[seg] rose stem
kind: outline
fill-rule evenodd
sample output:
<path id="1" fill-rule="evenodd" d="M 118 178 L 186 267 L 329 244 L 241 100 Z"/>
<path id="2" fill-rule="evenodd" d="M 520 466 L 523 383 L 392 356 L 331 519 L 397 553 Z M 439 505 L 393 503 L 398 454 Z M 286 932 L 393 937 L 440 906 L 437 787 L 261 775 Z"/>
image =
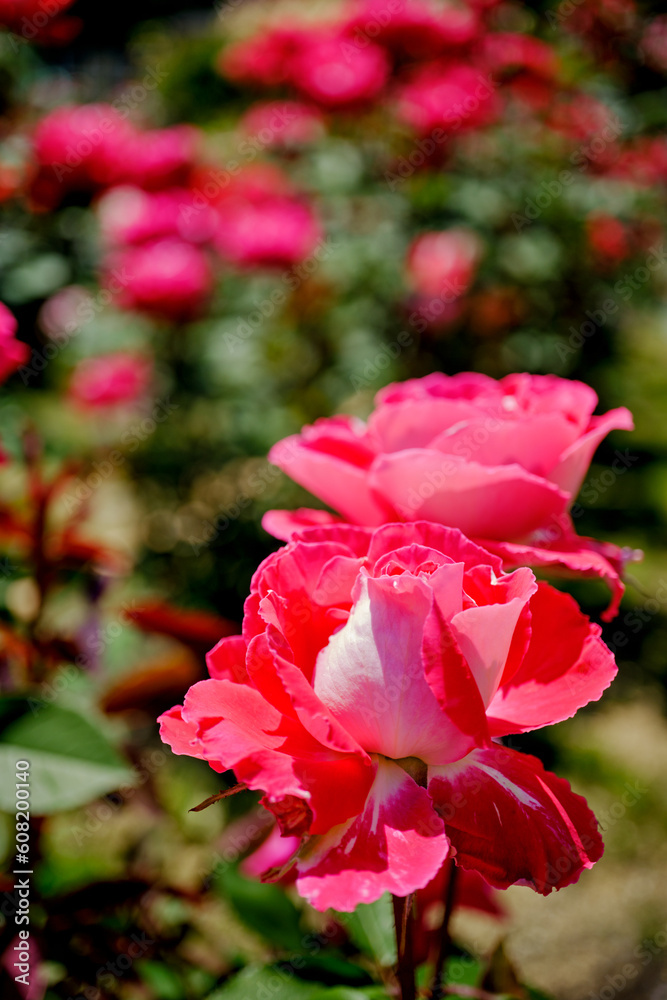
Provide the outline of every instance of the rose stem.
<path id="1" fill-rule="evenodd" d="M 445 906 L 441 928 L 441 936 L 439 949 L 434 972 L 433 989 L 431 995 L 431 1000 L 442 1000 L 445 994 L 443 980 L 445 966 L 449 953 L 451 942 L 451 937 L 449 928 L 450 920 L 454 907 L 454 899 L 457 877 L 457 869 L 454 862 L 451 858 L 446 864 L 449 868 L 449 877 L 446 884 L 444 900 Z"/>
<path id="2" fill-rule="evenodd" d="M 412 917 L 413 895 L 404 898 L 393 896 L 393 901 L 398 961 L 397 976 L 400 988 L 400 994 L 401 1000 L 416 1000 L 415 974 L 413 956 L 413 922 Z"/>

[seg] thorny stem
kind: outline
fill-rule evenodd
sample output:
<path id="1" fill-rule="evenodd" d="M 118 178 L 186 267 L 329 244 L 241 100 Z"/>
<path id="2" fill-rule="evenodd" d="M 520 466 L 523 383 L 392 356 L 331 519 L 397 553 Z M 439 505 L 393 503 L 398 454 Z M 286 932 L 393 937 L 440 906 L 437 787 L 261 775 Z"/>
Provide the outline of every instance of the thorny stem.
<path id="1" fill-rule="evenodd" d="M 413 954 L 413 923 L 412 914 L 414 895 L 405 898 L 393 896 L 393 901 L 398 960 L 397 973 L 401 1000 L 416 1000 L 415 972 Z"/>
<path id="2" fill-rule="evenodd" d="M 444 902 L 445 906 L 441 930 L 441 936 L 439 949 L 434 971 L 433 987 L 430 1000 L 442 1000 L 448 991 L 443 982 L 443 977 L 451 943 L 451 936 L 449 927 L 451 916 L 454 906 L 454 899 L 457 877 L 457 867 L 451 858 L 446 864 L 449 868 L 449 877 L 446 883 Z"/>

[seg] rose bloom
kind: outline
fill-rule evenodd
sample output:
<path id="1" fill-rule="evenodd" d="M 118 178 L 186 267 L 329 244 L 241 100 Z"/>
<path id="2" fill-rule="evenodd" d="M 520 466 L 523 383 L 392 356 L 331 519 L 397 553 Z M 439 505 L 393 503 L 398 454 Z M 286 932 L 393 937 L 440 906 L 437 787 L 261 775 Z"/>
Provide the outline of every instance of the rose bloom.
<path id="1" fill-rule="evenodd" d="M 75 0 L 0 0 L 0 26 L 8 29 L 27 40 L 42 44 L 65 44 L 72 40 L 80 30 L 82 23 L 81 18 L 60 16 Z"/>
<path id="2" fill-rule="evenodd" d="M 201 249 L 180 239 L 170 238 L 129 247 L 111 254 L 106 262 L 104 281 L 113 292 L 115 282 L 122 286 L 116 292 L 116 302 L 121 308 L 134 309 L 171 322 L 185 322 L 199 316 L 208 301 L 213 288 L 213 273 L 207 256 Z"/>
<path id="3" fill-rule="evenodd" d="M 535 109 L 548 109 L 552 104 L 554 95 L 557 89 L 560 64 L 557 54 L 551 46 L 540 39 L 524 34 L 508 32 L 492 32 L 485 36 L 482 44 L 481 57 L 491 76 L 510 88 L 515 97 Z"/>
<path id="4" fill-rule="evenodd" d="M 325 133 L 324 118 L 318 108 L 301 102 L 285 100 L 255 103 L 240 120 L 240 127 L 249 138 L 247 144 L 251 150 L 288 148 L 310 144 L 322 138 Z"/>
<path id="5" fill-rule="evenodd" d="M 145 394 L 152 378 L 152 364 L 149 358 L 136 353 L 120 351 L 112 354 L 86 359 L 78 363 L 72 375 L 69 387 L 69 398 L 80 408 L 86 410 L 105 409 L 134 403 Z"/>
<path id="6" fill-rule="evenodd" d="M 427 298 L 443 298 L 447 301 L 458 298 L 466 292 L 474 279 L 482 249 L 481 241 L 475 232 L 461 227 L 443 231 L 425 233 L 416 238 L 409 247 L 406 264 L 409 282 L 417 293 Z"/>
<path id="7" fill-rule="evenodd" d="M 236 82 L 252 86 L 276 86 L 290 81 L 291 57 L 303 47 L 307 34 L 306 29 L 298 25 L 271 27 L 255 36 L 232 44 L 225 49 L 219 58 L 218 67 L 221 74 Z"/>
<path id="8" fill-rule="evenodd" d="M 47 173 L 50 179 L 65 189 L 92 189 L 112 183 L 122 176 L 122 165 L 118 156 L 118 147 L 128 141 L 133 134 L 133 128 L 112 106 L 104 104 L 88 104 L 77 106 L 59 108 L 45 116 L 38 124 L 33 139 L 34 154 L 40 168 Z"/>
<path id="9" fill-rule="evenodd" d="M 465 6 L 435 3 L 430 0 L 412 0 L 389 13 L 386 0 L 365 0 L 350 4 L 350 15 L 345 27 L 353 43 L 364 44 L 371 33 L 374 41 L 386 47 L 399 56 L 423 59 L 433 58 L 452 48 L 468 44 L 475 39 L 480 29 L 479 20 L 474 11 Z"/>
<path id="10" fill-rule="evenodd" d="M 499 114 L 501 105 L 493 84 L 488 74 L 463 63 L 431 63 L 419 68 L 399 88 L 397 94 L 397 116 L 421 136 L 439 129 L 458 132 L 487 125 L 496 120 Z"/>
<path id="11" fill-rule="evenodd" d="M 197 157 L 200 143 L 200 132 L 192 125 L 180 125 L 169 128 L 150 130 L 144 132 L 136 131 L 128 136 L 118 150 L 118 155 L 123 164 L 123 180 L 140 187 L 152 190 L 186 184 Z"/>
<path id="12" fill-rule="evenodd" d="M 544 894 L 573 882 L 603 854 L 595 817 L 565 781 L 544 770 L 540 760 L 493 742 L 496 738 L 556 723 L 599 696 L 615 676 L 614 658 L 572 598 L 537 580 L 526 567 L 504 576 L 500 562 L 454 529 L 419 521 L 371 529 L 338 524 L 308 529 L 301 537 L 267 558 L 256 571 L 245 607 L 242 635 L 224 638 L 208 656 L 210 678 L 191 687 L 183 702 L 160 717 L 162 738 L 178 753 L 205 759 L 218 773 L 232 768 L 242 784 L 265 793 L 261 803 L 274 814 L 283 834 L 302 839 L 295 858 L 298 890 L 316 908 L 349 911 L 388 892 L 403 897 L 429 884 L 449 856 L 464 869 L 477 871 L 491 886 L 527 885 Z"/>
<path id="13" fill-rule="evenodd" d="M 16 369 L 27 363 L 31 354 L 28 345 L 16 339 L 17 323 L 16 319 L 10 311 L 4 304 L 0 302 L 0 383 L 4 382 Z"/>
<path id="14" fill-rule="evenodd" d="M 271 197 L 255 201 L 228 199 L 219 210 L 219 224 L 214 239 L 217 250 L 226 261 L 241 267 L 277 267 L 290 266 L 304 260 L 314 249 L 322 234 L 320 226 L 313 212 L 309 206 L 293 198 L 281 197 Z"/>
<path id="15" fill-rule="evenodd" d="M 624 588 L 620 576 L 629 554 L 610 544 L 577 536 L 568 511 L 580 488 L 598 444 L 612 430 L 633 428 L 630 411 L 622 407 L 601 416 L 592 416 L 598 395 L 583 383 L 547 375 L 512 374 L 498 381 L 475 372 L 451 376 L 438 373 L 388 386 L 376 396 L 376 408 L 366 425 L 357 419 L 341 416 L 322 420 L 275 445 L 268 458 L 352 523 L 371 525 L 424 518 L 456 527 L 502 558 L 506 567 L 521 565 L 550 566 L 583 575 L 603 577 L 613 589 L 613 601 L 605 617 L 614 617 Z M 283 539 L 313 518 L 309 511 L 294 512 L 270 512 L 264 517 L 267 530 Z M 320 510 L 316 520 L 332 516 Z"/>
<path id="16" fill-rule="evenodd" d="M 595 257 L 602 263 L 614 266 L 631 255 L 632 249 L 629 230 L 618 218 L 604 213 L 591 213 L 586 220 L 586 235 L 589 246 Z"/>
<path id="17" fill-rule="evenodd" d="M 658 71 L 663 73 L 667 72 L 667 15 L 662 14 L 650 20 L 642 35 L 639 45 L 639 51 L 648 65 Z"/>
<path id="18" fill-rule="evenodd" d="M 290 68 L 290 76 L 293 83 L 304 96 L 328 108 L 344 109 L 370 103 L 379 96 L 388 81 L 390 72 L 390 62 L 384 49 L 371 41 L 360 48 L 342 34 L 321 33 L 313 32 L 309 41 L 292 56 Z"/>
<path id="19" fill-rule="evenodd" d="M 176 236 L 194 243 L 204 242 L 211 239 L 217 226 L 217 217 L 211 206 L 204 202 L 197 202 L 192 192 L 185 188 L 172 188 L 162 191 L 145 191 L 137 187 L 126 185 L 120 185 L 110 189 L 96 202 L 102 237 L 107 244 L 119 246 L 140 243 L 172 236 Z"/>

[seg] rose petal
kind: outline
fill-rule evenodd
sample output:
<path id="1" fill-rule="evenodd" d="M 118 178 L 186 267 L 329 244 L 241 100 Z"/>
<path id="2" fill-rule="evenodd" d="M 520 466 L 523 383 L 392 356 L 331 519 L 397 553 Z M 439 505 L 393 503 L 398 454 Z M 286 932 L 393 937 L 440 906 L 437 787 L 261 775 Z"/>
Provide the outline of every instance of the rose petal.
<path id="1" fill-rule="evenodd" d="M 408 449 L 391 455 L 382 455 L 375 460 L 368 475 L 371 485 L 391 502 L 404 520 L 430 520 L 458 528 L 468 536 L 495 539 L 520 539 L 552 518 L 564 512 L 569 497 L 551 483 L 532 475 L 516 464 L 491 468 L 431 450 Z"/>
<path id="2" fill-rule="evenodd" d="M 544 895 L 577 881 L 583 869 L 590 868 L 602 856 L 603 847 L 595 818 L 582 797 L 573 793 L 568 783 L 545 770 L 539 759 L 502 747 L 475 750 L 458 763 L 429 769 L 429 791 L 441 815 L 445 818 L 446 830 L 456 851 L 456 862 L 463 868 L 476 870 L 495 888 L 506 888 L 514 884 L 528 885 Z"/>
<path id="3" fill-rule="evenodd" d="M 578 708 L 600 698 L 617 673 L 614 657 L 600 638 L 600 629 L 581 613 L 575 601 L 568 595 L 558 591 L 546 584 L 540 584 L 536 595 L 531 600 L 532 624 L 531 642 L 523 662 L 512 678 L 500 687 L 488 708 L 489 723 L 492 735 L 497 736 L 528 731 L 572 717 Z"/>
<path id="4" fill-rule="evenodd" d="M 376 777 L 361 815 L 308 844 L 305 855 L 298 860 L 297 890 L 317 909 L 323 911 L 330 907 L 343 912 L 351 912 L 360 903 L 372 903 L 387 891 L 402 897 L 426 885 L 437 872 L 449 852 L 449 842 L 442 822 L 435 813 L 427 792 L 416 784 L 410 776 L 393 762 L 381 759 L 378 764 Z"/>

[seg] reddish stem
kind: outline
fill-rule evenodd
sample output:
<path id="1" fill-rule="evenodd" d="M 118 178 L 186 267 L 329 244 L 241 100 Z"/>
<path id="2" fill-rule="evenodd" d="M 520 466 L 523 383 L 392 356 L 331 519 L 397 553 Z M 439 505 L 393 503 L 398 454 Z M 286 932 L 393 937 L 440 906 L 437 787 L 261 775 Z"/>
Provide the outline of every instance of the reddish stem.
<path id="1" fill-rule="evenodd" d="M 397 948 L 398 959 L 397 974 L 401 1000 L 416 1000 L 416 990 L 413 951 L 413 921 L 412 916 L 413 896 L 403 897 L 392 896 L 393 901 Z"/>
<path id="2" fill-rule="evenodd" d="M 442 1000 L 448 990 L 443 982 L 446 962 L 448 957 L 451 943 L 451 937 L 449 925 L 454 906 L 454 900 L 457 877 L 457 869 L 452 858 L 451 859 L 444 863 L 449 866 L 449 877 L 446 883 L 444 899 L 445 906 L 441 928 L 441 936 L 439 949 L 434 971 L 434 976 L 431 1000 Z"/>

